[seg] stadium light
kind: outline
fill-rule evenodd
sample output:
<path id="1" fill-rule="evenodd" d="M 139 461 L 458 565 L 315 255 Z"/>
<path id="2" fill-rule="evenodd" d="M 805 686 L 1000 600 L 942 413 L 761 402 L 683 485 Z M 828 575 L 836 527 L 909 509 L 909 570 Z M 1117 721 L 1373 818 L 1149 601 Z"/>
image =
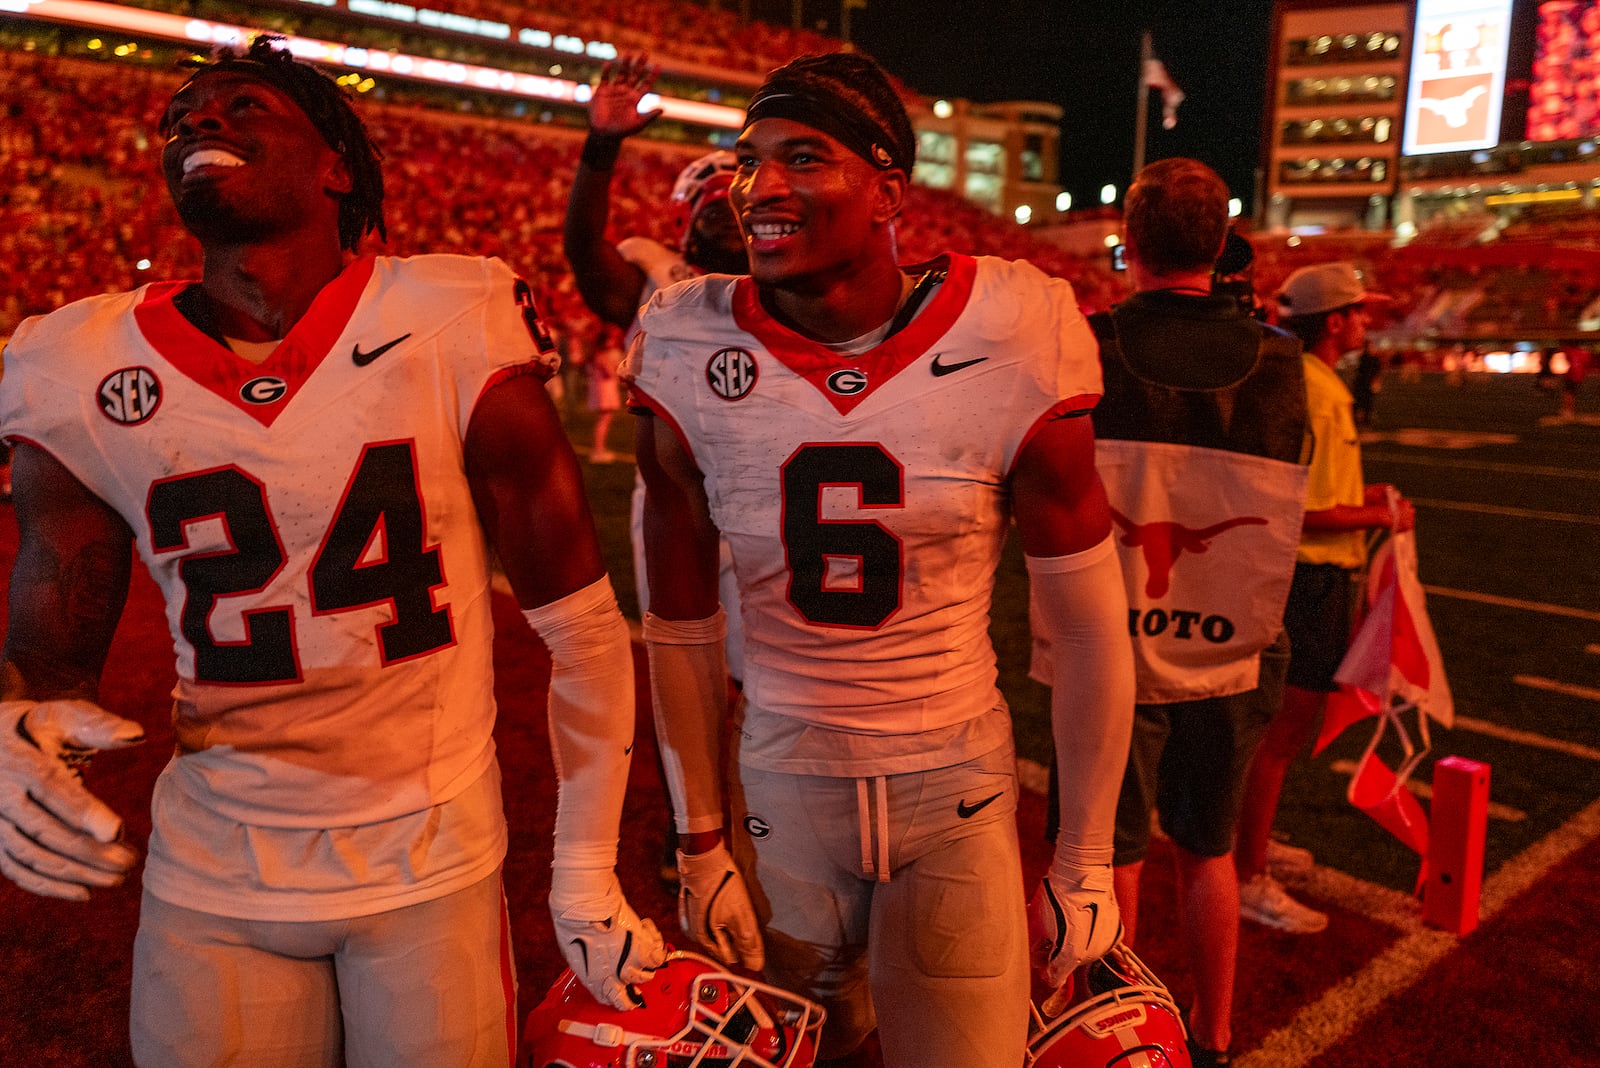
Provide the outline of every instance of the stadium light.
<path id="1" fill-rule="evenodd" d="M 1103 242 L 1106 249 L 1114 248 L 1123 242 L 1120 234 L 1113 233 L 1106 235 Z"/>
<path id="2" fill-rule="evenodd" d="M 1103 205 L 1110 205 L 1115 202 L 1117 193 L 1115 185 L 1109 183 L 1102 186 L 1100 193 L 1100 200 Z"/>
<path id="3" fill-rule="evenodd" d="M 1017 223 L 1025 225 L 1030 222 L 1032 215 L 1032 207 L 1026 204 L 1018 206 L 1013 213 Z"/>
<path id="4" fill-rule="evenodd" d="M 1238 218 L 1242 213 L 1242 199 L 1235 197 L 1228 200 L 1228 214 L 1229 218 Z"/>
<path id="5" fill-rule="evenodd" d="M 298 58 L 329 66 L 349 68 L 421 81 L 429 81 L 566 103 L 585 104 L 593 92 L 589 84 L 465 63 L 384 51 L 287 34 L 286 48 Z M 197 45 L 243 45 L 259 31 L 244 26 L 90 0 L 0 0 L 0 11 L 25 10 L 29 17 L 54 22 L 122 31 Z M 743 109 L 672 97 L 657 97 L 666 118 L 735 131 L 743 127 Z M 557 39 L 551 43 L 557 49 L 604 58 L 612 46 L 572 39 Z M 138 44 L 127 44 L 116 50 L 120 56 L 138 51 Z M 417 23 L 431 26 L 432 14 L 424 16 L 418 7 Z M 445 19 L 440 28 L 460 29 L 456 20 Z M 390 4 L 381 10 L 392 13 L 407 5 Z"/>
<path id="6" fill-rule="evenodd" d="M 1065 212 L 1070 211 L 1072 203 L 1072 197 L 1069 191 L 1060 191 L 1056 197 L 1055 204 L 1057 212 Z"/>
<path id="7" fill-rule="evenodd" d="M 953 113 L 953 107 L 949 101 L 940 99 L 933 104 L 933 112 L 935 116 L 941 119 L 949 119 Z"/>

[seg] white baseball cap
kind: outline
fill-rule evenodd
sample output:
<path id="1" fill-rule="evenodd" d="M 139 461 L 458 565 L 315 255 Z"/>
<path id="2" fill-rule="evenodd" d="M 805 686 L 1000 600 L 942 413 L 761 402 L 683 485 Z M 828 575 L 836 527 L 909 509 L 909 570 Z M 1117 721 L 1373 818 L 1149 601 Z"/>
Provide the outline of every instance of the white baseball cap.
<path id="1" fill-rule="evenodd" d="M 1392 298 L 1366 289 L 1359 271 L 1349 261 L 1335 261 L 1301 268 L 1292 273 L 1285 281 L 1278 294 L 1278 300 L 1283 314 L 1290 316 L 1314 315 L 1327 313 L 1357 304 L 1388 302 Z"/>

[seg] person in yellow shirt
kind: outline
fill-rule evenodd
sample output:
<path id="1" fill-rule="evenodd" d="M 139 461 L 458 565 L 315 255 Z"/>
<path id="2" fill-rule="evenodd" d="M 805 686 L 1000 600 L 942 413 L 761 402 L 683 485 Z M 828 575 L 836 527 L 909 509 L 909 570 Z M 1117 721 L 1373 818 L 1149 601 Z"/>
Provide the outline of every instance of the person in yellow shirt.
<path id="1" fill-rule="evenodd" d="M 1294 578 L 1285 612 L 1291 659 L 1282 704 L 1252 762 L 1234 855 L 1240 882 L 1241 916 L 1291 933 L 1315 933 L 1327 927 L 1327 915 L 1295 900 L 1283 888 L 1278 878 L 1311 867 L 1310 852 L 1272 841 L 1270 834 L 1287 768 L 1313 734 L 1329 693 L 1337 689 L 1333 677 L 1345 653 L 1351 629 L 1353 577 L 1365 563 L 1368 530 L 1406 531 L 1415 524 L 1412 503 L 1392 494 L 1389 485 L 1365 485 L 1351 394 L 1333 368 L 1342 355 L 1364 348 L 1370 305 L 1389 298 L 1367 291 L 1354 265 L 1337 261 L 1303 268 L 1290 275 L 1279 294 L 1281 325 L 1301 338 L 1307 393 L 1307 448 L 1309 461 L 1306 508 Z"/>

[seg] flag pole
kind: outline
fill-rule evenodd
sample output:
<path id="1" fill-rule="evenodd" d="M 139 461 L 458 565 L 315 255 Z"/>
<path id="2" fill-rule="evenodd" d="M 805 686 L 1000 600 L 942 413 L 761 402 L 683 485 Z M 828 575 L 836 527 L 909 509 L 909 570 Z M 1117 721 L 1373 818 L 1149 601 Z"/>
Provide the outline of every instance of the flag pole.
<path id="1" fill-rule="evenodd" d="M 1145 30 L 1141 37 L 1141 51 L 1138 69 L 1138 85 L 1133 172 L 1134 179 L 1143 168 L 1145 159 L 1148 121 L 1149 81 L 1147 74 L 1148 66 L 1154 55 L 1150 30 Z"/>

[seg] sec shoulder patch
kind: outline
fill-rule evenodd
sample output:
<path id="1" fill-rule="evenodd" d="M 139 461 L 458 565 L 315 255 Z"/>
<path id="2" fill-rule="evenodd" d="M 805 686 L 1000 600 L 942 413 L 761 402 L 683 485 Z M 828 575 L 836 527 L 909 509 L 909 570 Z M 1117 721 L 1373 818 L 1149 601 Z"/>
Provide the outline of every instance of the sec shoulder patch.
<path id="1" fill-rule="evenodd" d="M 741 348 L 731 347 L 721 349 L 712 355 L 706 366 L 706 379 L 713 393 L 726 400 L 740 400 L 753 390 L 758 377 L 758 367 L 751 353 Z"/>
<path id="2" fill-rule="evenodd" d="M 158 408 L 162 398 L 161 384 L 152 370 L 143 366 L 121 368 L 102 379 L 97 389 L 97 400 L 103 414 L 112 421 L 125 426 L 137 425 L 151 418 Z"/>

